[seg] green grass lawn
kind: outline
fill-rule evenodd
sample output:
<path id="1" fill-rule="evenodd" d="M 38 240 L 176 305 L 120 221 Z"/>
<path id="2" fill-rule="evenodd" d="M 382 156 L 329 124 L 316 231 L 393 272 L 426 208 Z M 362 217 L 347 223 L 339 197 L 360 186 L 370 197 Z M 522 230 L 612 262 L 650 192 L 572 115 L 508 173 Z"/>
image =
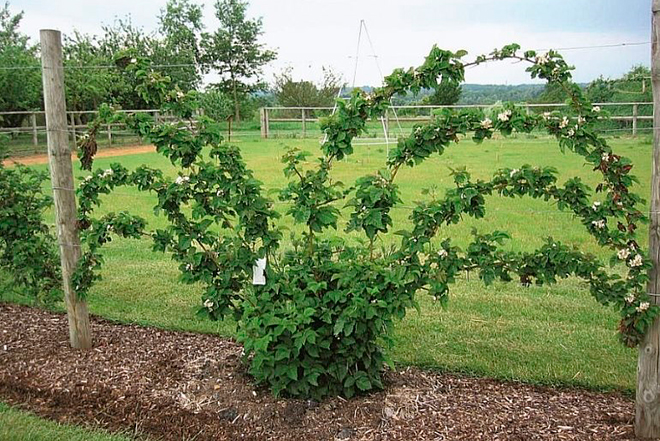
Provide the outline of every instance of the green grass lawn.
<path id="1" fill-rule="evenodd" d="M 624 348 L 616 338 L 617 312 L 602 307 L 590 297 L 586 284 L 572 278 L 553 286 L 524 288 L 514 283 L 484 287 L 473 273 L 464 277 L 451 290 L 447 311 L 420 295 L 421 313 L 413 310 L 396 328 L 393 358 L 401 365 L 417 365 L 430 368 L 540 384 L 584 386 L 593 389 L 632 392 L 635 386 L 636 351 Z M 201 287 L 179 284 L 177 265 L 166 255 L 151 252 L 149 241 L 116 240 L 105 246 L 106 264 L 102 272 L 103 280 L 94 287 L 88 300 L 91 313 L 117 320 L 167 328 L 233 336 L 233 323 L 205 321 L 194 316 L 200 302 Z M 440 194 L 451 185 L 450 169 L 464 166 L 477 178 L 487 178 L 499 167 L 520 167 L 524 164 L 555 166 L 560 172 L 560 183 L 577 174 L 593 187 L 599 178 L 576 154 L 560 152 L 554 140 L 546 137 L 519 136 L 511 139 L 496 139 L 477 145 L 468 140 L 449 147 L 442 157 L 434 157 L 418 167 L 402 170 L 397 178 L 406 207 L 423 198 L 420 189 L 436 185 Z M 548 203 L 526 199 L 506 199 L 491 196 L 484 220 L 467 219 L 459 225 L 445 228 L 439 235 L 463 245 L 470 239 L 472 227 L 484 232 L 497 229 L 509 231 L 513 239 L 506 246 L 512 250 L 530 250 L 540 245 L 545 237 L 550 236 L 576 246 L 606 260 L 610 255 L 598 247 L 577 220 Z M 289 146 L 316 152 L 320 151 L 317 139 L 291 139 L 267 140 L 245 138 L 238 141 L 247 162 L 268 190 L 285 185 L 280 158 Z M 105 198 L 105 204 L 98 213 L 127 210 L 147 218 L 151 227 L 165 226 L 164 219 L 153 215 L 154 196 L 129 188 L 122 188 Z M 356 154 L 334 166 L 333 177 L 350 185 L 357 177 L 382 167 L 385 159 L 385 146 L 356 146 Z M 635 190 L 646 198 L 649 194 L 652 145 L 649 138 L 610 140 L 615 152 L 632 158 L 640 184 Z M 170 176 L 177 173 L 168 160 L 155 153 L 98 159 L 94 167 L 107 168 L 111 162 L 118 162 L 131 169 L 143 164 L 164 169 Z M 408 225 L 409 208 L 399 208 L 394 211 L 395 230 Z M 641 245 L 647 244 L 647 231 L 644 226 L 639 232 Z M 5 298 L 16 301 L 21 299 L 14 293 L 4 293 Z M 391 235 L 383 238 L 383 245 L 399 239 Z M 281 225 L 292 226 L 290 217 L 280 219 Z M 278 202 L 275 206 L 283 213 L 287 205 Z M 78 177 L 86 174 L 76 170 Z"/>
<path id="2" fill-rule="evenodd" d="M 26 412 L 16 410 L 0 402 L 0 441 L 51 441 L 55 440 L 66 441 L 128 441 L 133 438 L 119 434 L 111 434 L 98 430 L 90 430 L 74 426 L 59 424 L 55 422 L 45 420 Z"/>

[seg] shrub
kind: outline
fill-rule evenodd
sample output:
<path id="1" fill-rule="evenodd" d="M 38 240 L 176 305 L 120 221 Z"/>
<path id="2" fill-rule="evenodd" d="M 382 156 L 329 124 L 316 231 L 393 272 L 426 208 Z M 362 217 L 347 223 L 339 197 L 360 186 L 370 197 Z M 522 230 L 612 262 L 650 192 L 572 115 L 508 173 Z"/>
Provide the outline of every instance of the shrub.
<path id="1" fill-rule="evenodd" d="M 0 268 L 6 272 L 14 286 L 30 298 L 38 303 L 51 305 L 62 298 L 60 269 L 56 241 L 43 219 L 44 212 L 52 206 L 52 198 L 43 193 L 41 184 L 48 179 L 48 174 L 20 165 L 10 168 L 3 167 L 4 154 L 0 151 Z"/>

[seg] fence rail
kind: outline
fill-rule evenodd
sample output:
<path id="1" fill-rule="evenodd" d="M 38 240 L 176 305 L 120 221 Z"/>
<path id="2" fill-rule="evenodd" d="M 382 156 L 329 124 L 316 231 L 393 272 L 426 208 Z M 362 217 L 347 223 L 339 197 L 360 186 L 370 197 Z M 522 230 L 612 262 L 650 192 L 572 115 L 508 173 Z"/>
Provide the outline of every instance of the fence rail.
<path id="1" fill-rule="evenodd" d="M 317 114 L 324 113 L 329 114 L 335 109 L 331 107 L 262 107 L 260 112 L 261 138 L 267 138 L 271 137 L 271 123 L 284 122 L 289 123 L 293 122 L 300 123 L 303 137 L 305 137 L 308 130 L 308 124 L 319 122 Z M 393 117 L 397 122 L 420 122 L 429 120 L 432 116 L 434 110 L 445 108 L 459 109 L 464 108 L 487 108 L 493 105 L 487 105 L 475 104 L 471 105 L 394 105 L 389 107 L 385 114 L 383 123 L 384 130 L 388 131 Z M 653 115 L 639 115 L 639 106 L 653 106 L 653 102 L 624 102 L 622 103 L 595 103 L 593 104 L 604 108 L 611 107 L 631 107 L 631 115 L 612 115 L 609 119 L 613 121 L 632 122 L 631 130 L 633 137 L 638 134 L 638 121 L 653 121 Z M 564 103 L 527 103 L 522 105 L 529 112 L 540 109 L 567 107 Z M 421 111 L 428 111 L 428 115 L 421 115 L 409 116 L 410 111 Z M 286 116 L 272 116 L 278 114 Z"/>
<path id="2" fill-rule="evenodd" d="M 319 122 L 319 116 L 332 114 L 334 107 L 266 107 L 260 108 L 260 126 L 253 136 L 268 138 L 273 136 L 272 123 L 295 123 L 295 132 L 300 132 L 303 138 L 310 134 L 311 124 Z M 453 105 L 449 106 L 429 105 L 395 105 L 388 108 L 382 122 L 382 129 L 389 134 L 391 122 L 400 123 L 422 122 L 431 119 L 434 110 L 445 108 L 459 109 L 464 108 L 488 108 L 492 105 Z M 610 116 L 610 120 L 630 124 L 630 131 L 634 137 L 638 134 L 640 121 L 652 121 L 652 102 L 624 102 L 622 103 L 594 103 L 605 109 L 614 107 L 627 108 L 623 114 Z M 21 126 L 0 128 L 0 133 L 23 134 L 31 134 L 31 142 L 35 147 L 40 144 L 39 135 L 46 132 L 44 111 L 17 111 L 13 112 L 0 112 L 0 120 L 13 115 L 24 116 Z M 75 140 L 76 134 L 81 133 L 88 127 L 86 123 L 97 111 L 67 111 L 68 127 L 72 140 Z M 112 124 L 104 127 L 108 144 L 113 144 L 113 137 L 122 134 L 123 124 Z M 564 103 L 553 103 L 543 104 L 521 104 L 530 112 L 546 109 L 566 107 Z M 149 113 L 157 119 L 168 120 L 172 117 L 159 114 L 159 110 L 151 109 L 141 110 L 119 110 L 123 113 Z M 228 125 L 228 137 L 245 135 L 245 133 L 233 133 Z M 292 130 L 288 128 L 287 135 L 291 134 Z"/>
<path id="3" fill-rule="evenodd" d="M 15 127 L 0 127 L 0 133 L 10 133 L 14 134 L 27 133 L 32 133 L 32 144 L 35 146 L 39 145 L 39 133 L 46 133 L 45 116 L 45 111 L 15 111 L 13 112 L 0 112 L 0 119 L 7 116 L 16 115 L 22 115 L 29 116 L 29 120 L 28 125 L 23 125 Z M 80 121 L 83 115 L 93 115 L 98 113 L 98 111 L 93 111 L 67 111 L 68 131 L 70 132 L 72 139 L 75 139 L 76 133 L 81 132 L 88 128 L 87 124 L 76 122 L 76 118 Z M 113 129 L 120 130 L 123 124 L 109 124 L 105 126 L 108 142 L 112 145 L 113 135 Z M 159 110 L 145 109 L 143 110 L 119 110 L 120 113 L 148 113 L 154 115 L 157 119 L 159 116 Z"/>

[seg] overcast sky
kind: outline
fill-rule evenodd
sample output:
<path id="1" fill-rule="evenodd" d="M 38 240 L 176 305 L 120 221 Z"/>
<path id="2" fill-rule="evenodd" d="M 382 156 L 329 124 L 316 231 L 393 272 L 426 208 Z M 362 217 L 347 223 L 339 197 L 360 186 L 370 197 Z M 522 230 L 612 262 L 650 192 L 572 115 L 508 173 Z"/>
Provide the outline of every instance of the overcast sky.
<path id="1" fill-rule="evenodd" d="M 466 59 L 516 41 L 525 49 L 568 48 L 586 46 L 646 42 L 650 40 L 651 0 L 332 0 L 251 0 L 248 12 L 251 17 L 263 17 L 263 42 L 279 52 L 278 60 L 266 69 L 267 80 L 287 66 L 293 66 L 295 77 L 313 80 L 320 79 L 321 66 L 328 66 L 341 73 L 348 84 L 352 83 L 360 19 L 365 22 L 383 73 L 387 73 L 394 68 L 418 65 L 434 43 L 451 50 L 466 49 L 469 53 Z M 40 28 L 55 28 L 67 33 L 74 29 L 91 34 L 101 33 L 101 24 L 111 24 L 115 18 L 130 15 L 133 23 L 153 32 L 157 25 L 157 17 L 166 0 L 10 0 L 10 9 L 14 12 L 25 11 L 21 30 L 36 39 Z M 650 44 L 633 46 L 564 51 L 565 58 L 577 68 L 573 76 L 577 82 L 587 82 L 599 76 L 618 77 L 637 64 L 650 65 Z M 466 82 L 486 84 L 515 84 L 531 82 L 524 71 L 524 66 L 508 63 L 499 63 L 467 70 Z M 380 76 L 368 41 L 363 34 L 356 80 L 357 85 L 380 85 Z M 217 23 L 214 16 L 213 4 L 210 0 L 205 3 L 205 23 L 208 31 L 213 30 Z"/>

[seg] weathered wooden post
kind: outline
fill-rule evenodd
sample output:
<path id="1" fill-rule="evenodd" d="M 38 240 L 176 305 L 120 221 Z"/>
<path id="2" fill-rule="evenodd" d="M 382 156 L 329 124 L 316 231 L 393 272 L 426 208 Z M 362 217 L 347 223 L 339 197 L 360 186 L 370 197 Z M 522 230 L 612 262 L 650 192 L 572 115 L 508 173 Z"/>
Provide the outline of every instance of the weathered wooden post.
<path id="1" fill-rule="evenodd" d="M 269 133 L 268 120 L 268 110 L 265 108 L 260 108 L 260 119 L 261 133 L 261 137 L 265 139 L 268 138 Z"/>
<path id="2" fill-rule="evenodd" d="M 36 117 L 36 113 L 32 113 L 31 115 L 32 133 L 32 139 L 34 147 L 38 146 L 38 135 Z"/>
<path id="3" fill-rule="evenodd" d="M 632 136 L 635 137 L 637 136 L 638 118 L 638 104 L 633 104 L 632 111 Z"/>
<path id="4" fill-rule="evenodd" d="M 660 0 L 653 0 L 652 5 L 652 86 L 654 106 L 653 111 L 653 130 L 654 142 L 652 172 L 649 238 L 649 251 L 653 266 L 649 274 L 648 291 L 654 304 L 660 304 L 660 236 Z M 636 400 L 635 433 L 638 437 L 647 438 L 660 438 L 660 319 L 656 318 L 639 349 Z"/>
<path id="5" fill-rule="evenodd" d="M 305 138 L 306 138 L 306 111 L 303 107 L 302 112 L 302 137 Z"/>
<path id="6" fill-rule="evenodd" d="M 70 345 L 75 348 L 87 349 L 92 346 L 89 318 L 86 302 L 80 300 L 71 284 L 71 278 L 80 257 L 80 243 L 76 224 L 77 220 L 75 195 L 70 147 L 68 141 L 66 110 L 62 56 L 61 32 L 54 30 L 40 30 L 41 56 L 49 163 L 54 200 L 58 241 L 60 250 L 63 284 L 69 327 Z"/>

